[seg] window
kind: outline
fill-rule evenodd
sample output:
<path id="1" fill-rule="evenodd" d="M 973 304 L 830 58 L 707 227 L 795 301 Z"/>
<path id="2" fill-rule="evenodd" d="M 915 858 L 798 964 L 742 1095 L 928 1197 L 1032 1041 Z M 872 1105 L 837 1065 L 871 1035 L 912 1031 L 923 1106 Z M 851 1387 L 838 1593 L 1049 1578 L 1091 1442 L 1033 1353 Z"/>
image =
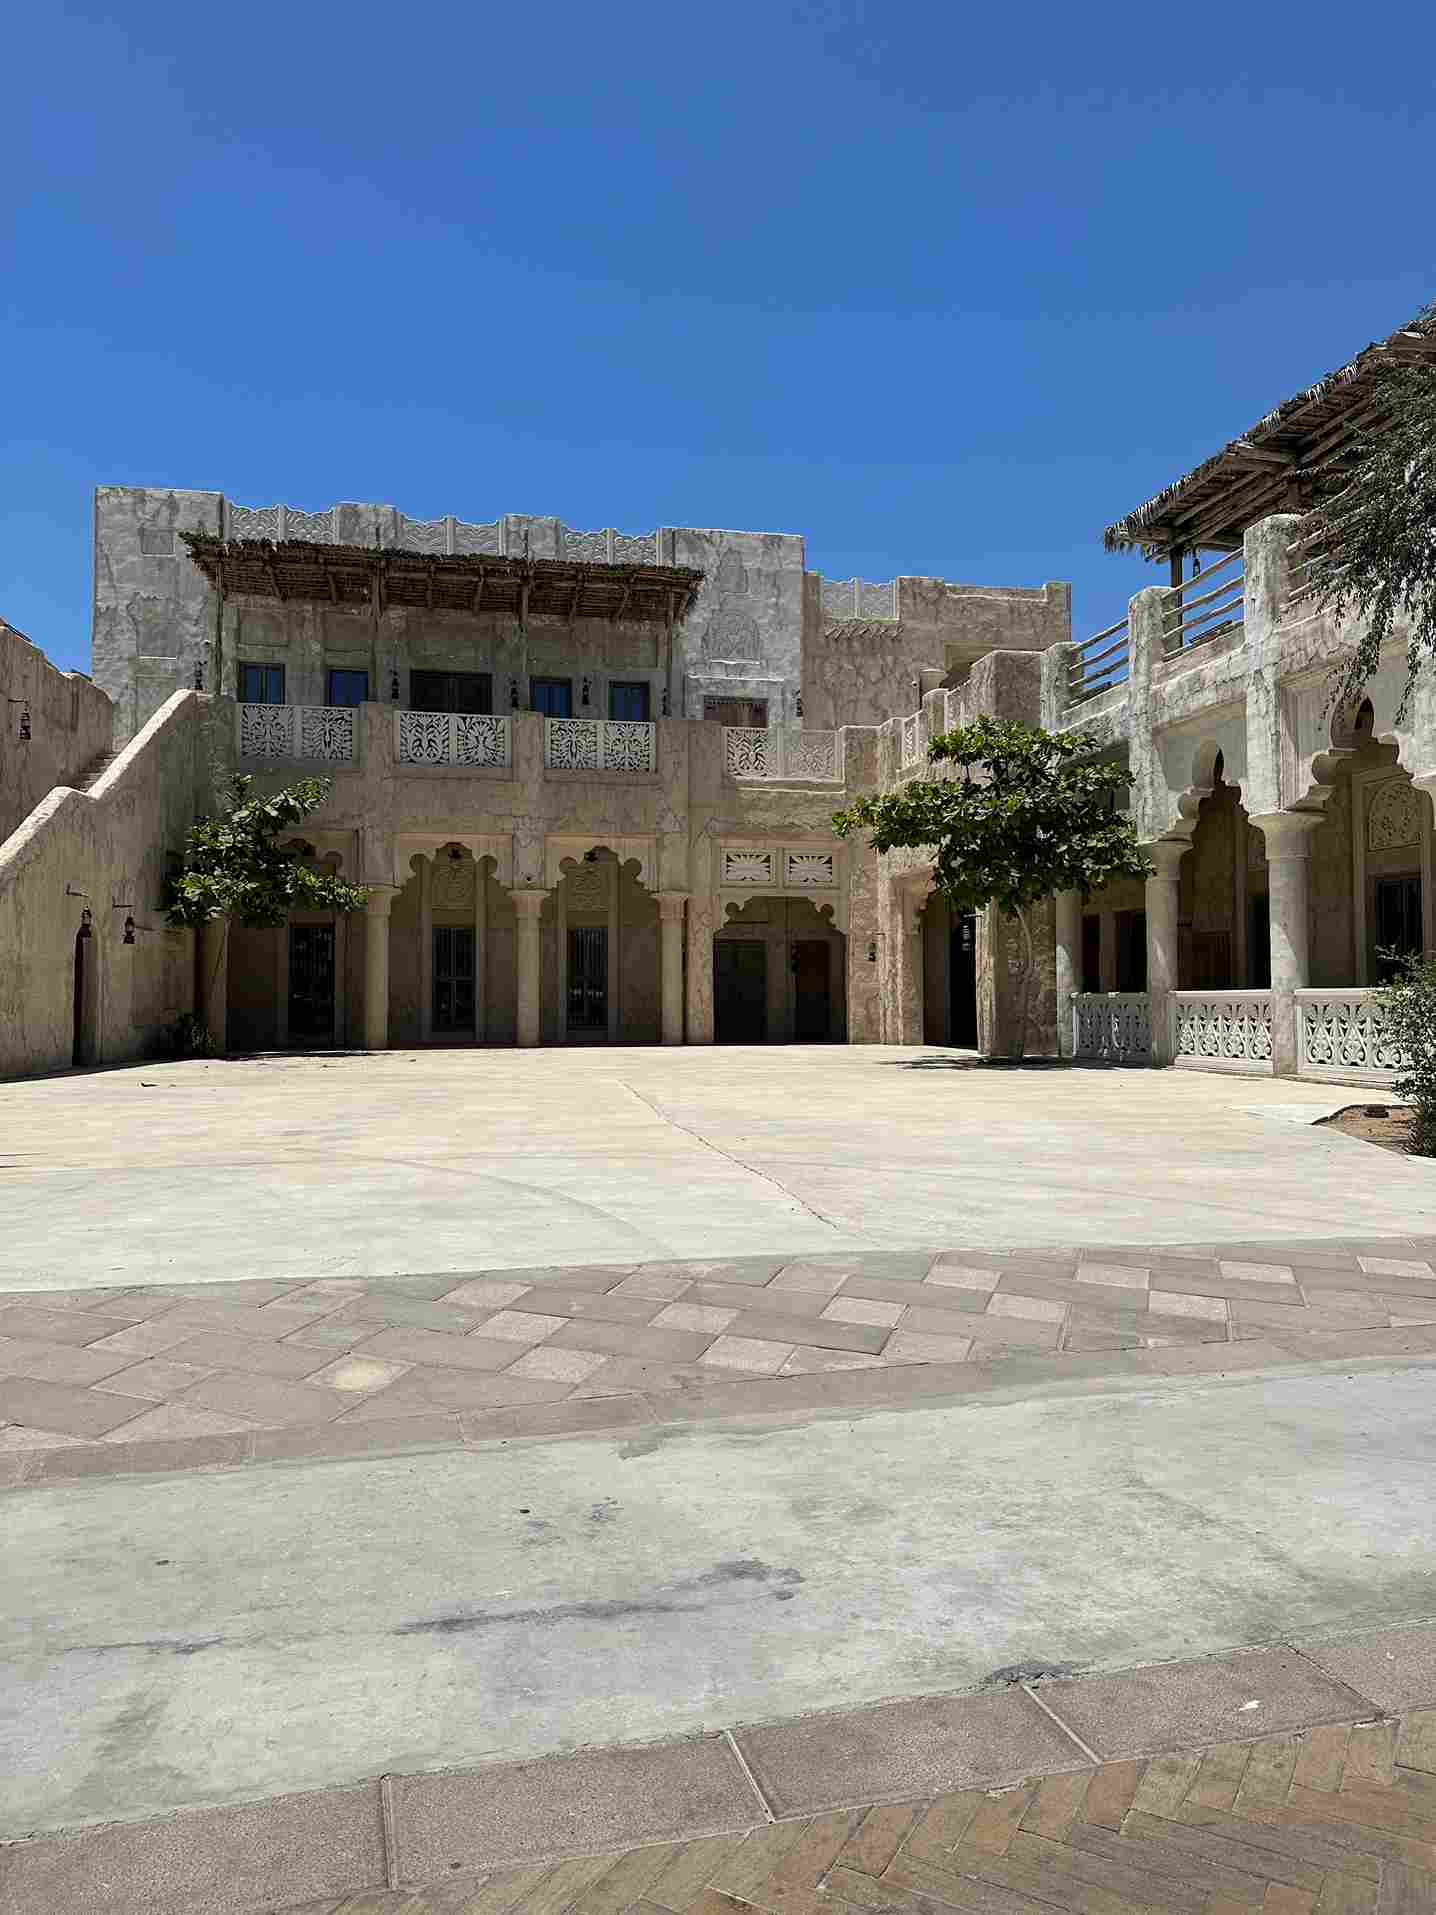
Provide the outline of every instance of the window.
<path id="1" fill-rule="evenodd" d="M 1101 991 L 1101 917 L 1097 914 L 1085 914 L 1082 920 L 1081 966 L 1082 970 L 1081 990 L 1086 993 L 1097 993 Z"/>
<path id="2" fill-rule="evenodd" d="M 1383 985 L 1399 975 L 1399 966 L 1393 959 L 1383 958 L 1382 953 L 1389 951 L 1407 954 L 1419 953 L 1423 942 L 1421 884 L 1419 876 L 1413 874 L 1380 878 L 1375 881 L 1375 949 L 1377 981 Z"/>
<path id="3" fill-rule="evenodd" d="M 572 680 L 565 678 L 532 677 L 530 681 L 530 701 L 532 710 L 552 718 L 568 718 L 572 716 Z"/>
<path id="4" fill-rule="evenodd" d="M 417 711 L 487 715 L 492 712 L 492 678 L 488 673 L 426 671 L 412 670 L 410 674 L 410 708 Z"/>
<path id="5" fill-rule="evenodd" d="M 1121 992 L 1139 992 L 1147 990 L 1146 911 L 1125 911 L 1113 914 L 1116 939 L 1116 989 Z"/>
<path id="6" fill-rule="evenodd" d="M 254 704 L 282 704 L 286 701 L 285 684 L 285 667 L 281 664 L 242 663 L 238 666 L 239 702 Z"/>
<path id="7" fill-rule="evenodd" d="M 650 685 L 646 682 L 616 682 L 609 685 L 609 708 L 608 715 L 611 720 L 627 722 L 648 722 L 650 715 Z"/>
<path id="8" fill-rule="evenodd" d="M 367 670 L 347 669 L 331 669 L 328 674 L 328 693 L 327 702 L 329 706 L 358 706 L 369 699 L 369 674 Z"/>
<path id="9" fill-rule="evenodd" d="M 715 696 L 704 696 L 703 719 L 738 728 L 766 728 L 768 724 L 768 705 L 766 700 Z"/>

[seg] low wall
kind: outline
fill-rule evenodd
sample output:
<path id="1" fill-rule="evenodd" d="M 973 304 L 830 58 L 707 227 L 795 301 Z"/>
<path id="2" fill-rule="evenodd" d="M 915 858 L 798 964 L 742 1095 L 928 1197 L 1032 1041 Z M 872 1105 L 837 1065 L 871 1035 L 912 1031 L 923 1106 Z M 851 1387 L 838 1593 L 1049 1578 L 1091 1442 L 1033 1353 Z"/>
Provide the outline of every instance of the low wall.
<path id="1" fill-rule="evenodd" d="M 74 781 L 94 760 L 111 749 L 115 710 L 107 695 L 82 674 L 58 671 L 24 635 L 0 619 L 0 838 L 8 836 L 55 786 Z M 28 715 L 28 738 L 23 736 L 22 718 Z"/>
<path id="2" fill-rule="evenodd" d="M 180 691 L 171 697 L 87 793 L 61 785 L 51 791 L 0 846 L 0 1077 L 30 1074 L 70 1067 L 78 1021 L 83 1063 L 125 1062 L 149 1054 L 160 1031 L 194 1004 L 194 935 L 166 928 L 160 906 L 168 853 L 180 850 L 187 828 L 210 801 L 210 698 Z M 84 942 L 80 993 L 76 991 L 77 936 L 88 908 L 91 934 Z M 135 919 L 135 943 L 123 942 L 127 916 Z"/>

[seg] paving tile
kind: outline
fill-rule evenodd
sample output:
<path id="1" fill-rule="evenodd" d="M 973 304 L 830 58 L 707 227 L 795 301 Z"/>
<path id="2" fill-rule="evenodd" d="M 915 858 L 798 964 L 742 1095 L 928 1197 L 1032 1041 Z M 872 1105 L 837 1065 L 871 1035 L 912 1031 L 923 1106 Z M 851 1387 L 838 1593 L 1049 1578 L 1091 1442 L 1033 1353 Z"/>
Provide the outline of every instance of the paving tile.
<path id="1" fill-rule="evenodd" d="M 696 1283 L 682 1300 L 686 1304 L 727 1308 L 737 1311 L 762 1311 L 790 1316 L 816 1318 L 822 1316 L 829 1300 L 823 1293 L 788 1290 L 774 1294 L 766 1288 L 713 1282 Z"/>
<path id="2" fill-rule="evenodd" d="M 458 1413 L 433 1410 L 408 1416 L 399 1416 L 362 1423 L 343 1422 L 256 1431 L 251 1439 L 254 1461 L 307 1460 L 390 1452 L 410 1446 L 423 1447 L 458 1446 L 462 1440 Z"/>
<path id="3" fill-rule="evenodd" d="M 910 1802 L 884 1805 L 869 1809 L 836 1858 L 836 1865 L 871 1877 L 879 1876 L 893 1860 L 912 1827 L 920 1806 Z"/>
<path id="4" fill-rule="evenodd" d="M 216 1375 L 192 1388 L 180 1402 L 166 1407 L 175 1410 L 194 1407 L 244 1419 L 253 1424 L 269 1426 L 326 1422 L 338 1417 L 346 1408 L 346 1399 L 339 1392 L 271 1376 L 239 1373 Z"/>
<path id="5" fill-rule="evenodd" d="M 344 1355 L 312 1373 L 307 1380 L 310 1385 L 326 1387 L 347 1394 L 360 1394 L 386 1387 L 408 1373 L 412 1366 L 406 1363 L 369 1356 Z"/>
<path id="6" fill-rule="evenodd" d="M 794 1348 L 778 1373 L 785 1376 L 814 1374 L 845 1370 L 884 1367 L 885 1359 L 881 1356 L 849 1351 L 838 1351 L 800 1344 Z"/>
<path id="7" fill-rule="evenodd" d="M 1021 1318 L 995 1315 L 989 1310 L 977 1318 L 924 1310 L 912 1310 L 905 1315 L 899 1334 L 911 1333 L 966 1336 L 975 1337 L 989 1344 L 1053 1351 L 1058 1347 L 1061 1324 L 1053 1321 L 1034 1321 Z M 890 1343 L 883 1353 L 893 1354 Z"/>
<path id="8" fill-rule="evenodd" d="M 839 1715 L 817 1716 L 736 1731 L 736 1740 L 775 1813 L 781 1816 L 816 1813 L 848 1804 L 910 1798 L 951 1789 L 1006 1783 L 1026 1775 L 1089 1766 L 1074 1745 L 1022 1691 L 956 1698 L 922 1698 Z"/>
<path id="9" fill-rule="evenodd" d="M 681 1296 L 692 1287 L 694 1279 L 654 1272 L 639 1271 L 621 1280 L 609 1294 L 665 1302 Z"/>
<path id="10" fill-rule="evenodd" d="M 53 1450 L 31 1460 L 28 1481 L 50 1482 L 238 1466 L 247 1460 L 254 1433 L 248 1430 L 222 1434 L 129 1440 L 130 1423 L 112 1439 L 83 1443 L 64 1450 Z"/>
<path id="11" fill-rule="evenodd" d="M 533 1286 L 494 1278 L 472 1280 L 444 1293 L 438 1301 L 451 1307 L 466 1311 L 482 1312 L 503 1309 L 529 1294 Z"/>
<path id="12" fill-rule="evenodd" d="M 685 1389 L 712 1382 L 712 1373 L 701 1368 L 697 1362 L 680 1363 L 662 1359 L 630 1358 L 610 1355 L 606 1357 L 602 1367 L 592 1373 L 584 1387 L 664 1393 Z"/>
<path id="13" fill-rule="evenodd" d="M 1367 1275 L 1400 1277 L 1436 1283 L 1436 1270 L 1430 1261 L 1376 1255 L 1358 1255 L 1358 1264 Z"/>
<path id="14" fill-rule="evenodd" d="M 1141 1348 L 1144 1339 L 1135 1331 L 1128 1332 L 1078 1325 L 1067 1330 L 1063 1346 L 1065 1350 L 1086 1353 Z"/>
<path id="15" fill-rule="evenodd" d="M 232 1307 L 255 1308 L 309 1286 L 302 1280 L 254 1279 L 157 1286 L 156 1293 L 177 1302 L 218 1303 Z"/>
<path id="16" fill-rule="evenodd" d="M 1197 1774 L 1184 1799 L 1192 1805 L 1229 1811 L 1241 1785 L 1251 1753 L 1251 1745 L 1233 1742 L 1219 1745 L 1203 1753 Z"/>
<path id="17" fill-rule="evenodd" d="M 1306 1306 L 1298 1313 L 1280 1304 L 1254 1303 L 1243 1300 L 1233 1301 L 1229 1307 L 1234 1325 L 1279 1330 L 1294 1327 L 1337 1331 L 1384 1326 L 1390 1321 L 1390 1309 L 1377 1297 L 1368 1297 L 1352 1308 L 1334 1309 Z"/>
<path id="18" fill-rule="evenodd" d="M 125 1352 L 97 1351 L 66 1344 L 54 1344 L 26 1338 L 0 1337 L 0 1376 L 24 1377 L 35 1380 L 86 1386 L 129 1367 L 132 1360 Z"/>
<path id="19" fill-rule="evenodd" d="M 1149 1294 L 1149 1314 L 1156 1318 L 1167 1314 L 1199 1319 L 1224 1325 L 1229 1307 L 1224 1299 L 1201 1295 L 1155 1290 Z"/>
<path id="20" fill-rule="evenodd" d="M 463 1336 L 417 1328 L 391 1328 L 378 1331 L 355 1348 L 358 1355 L 453 1369 L 467 1369 L 498 1372 L 516 1360 L 528 1339 L 522 1343 L 483 1335 Z"/>
<path id="21" fill-rule="evenodd" d="M 103 1391 L 155 1401 L 163 1401 L 199 1382 L 212 1373 L 206 1368 L 159 1358 L 151 1358 L 126 1368 L 98 1382 L 93 1386 Z"/>
<path id="22" fill-rule="evenodd" d="M 1301 1644 L 1304 1654 L 1335 1679 L 1342 1682 L 1384 1710 L 1401 1711 L 1424 1705 L 1436 1705 L 1436 1627 L 1395 1628 L 1341 1640 Z"/>
<path id="23" fill-rule="evenodd" d="M 751 1826 L 758 1812 L 751 1790 L 724 1739 L 709 1735 L 692 1741 L 595 1751 L 531 1764 L 495 1764 L 462 1774 L 397 1777 L 394 1786 L 405 1876 L 418 1881 L 444 1877 L 453 1867 L 484 1868 L 599 1847 L 610 1851 L 626 1846 L 720 1833 Z"/>
<path id="24" fill-rule="evenodd" d="M 1222 1259 L 1218 1261 L 1217 1270 L 1213 1273 L 1231 1281 L 1294 1286 L 1297 1280 L 1292 1266 L 1288 1264 L 1269 1263 Z"/>
<path id="25" fill-rule="evenodd" d="M 738 1313 L 727 1328 L 729 1336 L 754 1338 L 793 1345 L 800 1341 L 813 1346 L 877 1354 L 882 1350 L 890 1334 L 890 1327 L 840 1322 L 819 1317 L 803 1317 L 756 1309 Z"/>
<path id="26" fill-rule="evenodd" d="M 1436 1708 L 1411 1712 L 1403 1718 L 1397 1749 L 1397 1762 L 1410 1769 L 1436 1775 Z"/>
<path id="27" fill-rule="evenodd" d="M 1321 1725 L 1306 1732 L 1300 1739 L 1292 1780 L 1304 1787 L 1334 1791 L 1340 1787 L 1351 1725 Z"/>
<path id="28" fill-rule="evenodd" d="M 84 1346 L 110 1333 L 121 1331 L 127 1327 L 125 1320 L 102 1317 L 97 1313 L 76 1310 L 48 1309 L 39 1306 L 12 1305 L 0 1312 L 0 1338 L 34 1340 L 57 1345 Z"/>
<path id="29" fill-rule="evenodd" d="M 667 1909 L 678 1915 L 688 1908 L 695 1895 L 711 1880 L 743 1837 L 737 1833 L 707 1838 L 683 1843 L 664 1871 L 649 1887 L 645 1905 L 647 1909 Z"/>
<path id="30" fill-rule="evenodd" d="M 85 1444 L 88 1438 L 16 1424 L 0 1425 L 0 1454 L 19 1452 Z"/>
<path id="31" fill-rule="evenodd" d="M 327 1354 L 350 1349 L 371 1337 L 376 1330 L 373 1321 L 343 1322 L 324 1321 L 286 1335 L 283 1340 L 284 1346 L 316 1350 Z"/>
<path id="32" fill-rule="evenodd" d="M 974 1347 L 970 1338 L 917 1330 L 902 1329 L 894 1332 L 884 1348 L 883 1355 L 887 1362 L 895 1364 L 952 1363 L 963 1361 Z"/>
<path id="33" fill-rule="evenodd" d="M 695 1362 L 712 1339 L 704 1333 L 668 1330 L 576 1320 L 564 1324 L 550 1339 L 554 1347 L 593 1350 L 618 1355 Z"/>
<path id="34" fill-rule="evenodd" d="M 1201 1758 L 1196 1756 L 1164 1755 L 1147 1762 L 1131 1804 L 1131 1811 L 1158 1815 L 1171 1814 L 1184 1799 L 1197 1778 L 1201 1765 Z"/>
<path id="35" fill-rule="evenodd" d="M 162 1821 L 114 1825 L 81 1834 L 19 1843 L 6 1849 L 0 1881 L 0 1915 L 66 1915 L 92 1910 L 114 1915 L 244 1915 L 257 1908 L 288 1907 L 305 1898 L 350 1894 L 385 1878 L 377 1786 L 367 1786 L 285 1797 L 271 1802 L 189 1812 Z"/>
<path id="36" fill-rule="evenodd" d="M 325 1359 L 321 1351 L 289 1344 L 270 1342 L 217 1330 L 206 1330 L 193 1335 L 184 1342 L 171 1347 L 167 1354 L 171 1360 L 218 1370 L 252 1373 L 258 1375 L 296 1379 L 309 1375 L 322 1366 Z"/>
<path id="37" fill-rule="evenodd" d="M 345 1320 L 367 1321 L 399 1328 L 418 1328 L 461 1335 L 474 1328 L 485 1315 L 484 1311 L 463 1310 L 419 1299 L 371 1294 L 350 1305 L 328 1321 Z"/>
<path id="38" fill-rule="evenodd" d="M 833 1302 L 840 1302 L 846 1299 L 862 1299 L 896 1304 L 900 1308 L 914 1305 L 953 1309 L 984 1308 L 988 1292 L 944 1286 L 928 1286 L 923 1282 L 891 1280 L 861 1276 L 847 1281 Z M 823 1305 L 818 1314 L 829 1306 Z M 784 1307 L 793 1308 L 791 1302 Z"/>
<path id="39" fill-rule="evenodd" d="M 276 1341 L 288 1331 L 305 1327 L 312 1321 L 307 1315 L 265 1316 L 260 1309 L 214 1302 L 182 1302 L 162 1320 L 179 1326 L 187 1323 L 191 1336 L 209 1332 L 217 1332 L 258 1341 Z"/>
<path id="40" fill-rule="evenodd" d="M 1395 1749 L 1398 1725 L 1391 1721 L 1353 1726 L 1350 1732 L 1342 1787 L 1344 1791 L 1356 1786 L 1392 1787 L 1395 1780 Z"/>
<path id="41" fill-rule="evenodd" d="M 1061 1323 L 1067 1315 L 1067 1305 L 1048 1299 L 1000 1290 L 992 1294 L 985 1314 L 989 1317 L 1006 1318 L 1044 1323 Z"/>
<path id="42" fill-rule="evenodd" d="M 682 1844 L 670 1843 L 640 1847 L 623 1856 L 571 1904 L 572 1915 L 619 1915 L 645 1896 L 648 1889 L 665 1871 L 682 1848 Z"/>
<path id="43" fill-rule="evenodd" d="M 516 1314 L 585 1318 L 642 1326 L 650 1321 L 662 1306 L 651 1299 L 599 1294 L 556 1285 L 533 1288 Z M 490 1334 L 486 1324 L 481 1333 Z"/>
<path id="44" fill-rule="evenodd" d="M 736 1308 L 681 1302 L 667 1305 L 652 1318 L 653 1327 L 693 1331 L 716 1335 L 727 1327 L 738 1313 Z"/>
<path id="45" fill-rule="evenodd" d="M 1300 1739 L 1296 1735 L 1266 1740 L 1253 1746 L 1235 1801 L 1237 1815 L 1266 1806 L 1280 1806 L 1285 1803 L 1292 1782 L 1296 1761 L 1300 1753 Z"/>
<path id="46" fill-rule="evenodd" d="M 851 1264 L 838 1268 L 808 1261 L 797 1261 L 783 1267 L 765 1287 L 771 1292 L 794 1291 L 831 1297 L 839 1291 L 847 1278 L 860 1272 Z"/>
<path id="47" fill-rule="evenodd" d="M 1360 1718 L 1368 1706 L 1351 1690 L 1317 1670 L 1302 1656 L 1284 1649 L 1266 1649 L 1198 1662 L 1159 1666 L 1108 1677 L 1055 1680 L 1044 1686 L 1043 1701 L 1085 1742 L 1105 1758 L 1177 1750 L 1231 1739 L 1242 1731 L 1282 1732 L 1324 1721 Z M 1253 1712 L 1243 1707 L 1254 1699 L 1260 1707 Z"/>
<path id="48" fill-rule="evenodd" d="M 820 1314 L 824 1321 L 871 1326 L 893 1327 L 903 1314 L 904 1305 L 844 1294 L 827 1303 Z"/>
<path id="49" fill-rule="evenodd" d="M 555 1331 L 566 1326 L 571 1319 L 559 1314 L 506 1310 L 484 1319 L 481 1332 L 486 1340 L 522 1344 L 537 1344 Z"/>
<path id="50" fill-rule="evenodd" d="M 651 1407 L 640 1394 L 628 1392 L 596 1396 L 573 1395 L 559 1401 L 462 1412 L 459 1419 L 466 1443 L 526 1438 L 547 1438 L 652 1426 L 655 1420 Z"/>
<path id="51" fill-rule="evenodd" d="M 952 1261 L 940 1256 L 933 1264 L 924 1280 L 928 1286 L 990 1291 L 996 1288 L 1002 1274 L 1000 1269 L 965 1263 L 959 1260 Z"/>
<path id="52" fill-rule="evenodd" d="M 1075 1279 L 1082 1283 L 1099 1284 L 1111 1288 L 1147 1290 L 1150 1280 L 1150 1269 L 1144 1266 L 1108 1263 L 1093 1261 L 1079 1264 Z"/>
<path id="53" fill-rule="evenodd" d="M 131 1419 L 102 1438 L 107 1443 L 128 1444 L 245 1432 L 251 1430 L 259 1419 L 242 1417 L 230 1411 L 215 1410 L 183 1400 L 161 1404 L 146 1410 L 136 1398 L 126 1401 Z"/>
<path id="54" fill-rule="evenodd" d="M 346 1410 L 342 1400 L 338 1405 L 346 1425 L 423 1414 L 438 1410 L 455 1411 L 557 1401 L 568 1395 L 570 1384 L 475 1371 L 434 1368 L 416 1370 L 389 1387 L 365 1397 Z"/>
<path id="55" fill-rule="evenodd" d="M 1042 1780 L 1021 1819 L 1021 1828 L 1053 1841 L 1062 1841 L 1081 1813 L 1094 1771 L 1079 1771 L 1067 1774 L 1047 1777 Z"/>
<path id="56" fill-rule="evenodd" d="M 795 1345 L 769 1341 L 754 1337 L 724 1335 L 717 1338 L 699 1359 L 700 1364 L 721 1368 L 773 1375 L 781 1369 L 793 1352 Z"/>
<path id="57" fill-rule="evenodd" d="M 578 1384 L 587 1380 L 606 1360 L 601 1353 L 540 1347 L 528 1350 L 503 1373 L 512 1377 Z"/>
<path id="58" fill-rule="evenodd" d="M 99 1438 L 137 1413 L 137 1401 L 77 1387 L 23 1378 L 0 1378 L 0 1420 L 84 1438 Z"/>
<path id="59" fill-rule="evenodd" d="M 132 1325 L 106 1335 L 86 1347 L 98 1351 L 111 1351 L 128 1355 L 132 1358 L 161 1354 L 191 1339 L 194 1334 L 194 1324 L 183 1322 L 177 1323 L 168 1316 Z"/>

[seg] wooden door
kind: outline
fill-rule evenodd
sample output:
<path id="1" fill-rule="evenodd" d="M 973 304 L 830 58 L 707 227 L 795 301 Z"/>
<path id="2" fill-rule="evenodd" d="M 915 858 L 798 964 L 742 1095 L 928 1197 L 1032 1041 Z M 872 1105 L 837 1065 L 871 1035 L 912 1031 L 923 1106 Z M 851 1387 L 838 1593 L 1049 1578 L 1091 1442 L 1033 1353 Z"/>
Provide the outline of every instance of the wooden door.
<path id="1" fill-rule="evenodd" d="M 333 924 L 295 924 L 289 929 L 289 1041 L 332 1043 L 334 1034 L 335 994 L 335 930 Z"/>
<path id="2" fill-rule="evenodd" d="M 606 1032 L 608 1023 L 608 927 L 593 927 L 571 927 L 568 932 L 567 1029 L 574 1032 Z"/>
<path id="3" fill-rule="evenodd" d="M 790 949 L 794 986 L 794 1038 L 800 1042 L 827 1041 L 831 1034 L 830 983 L 831 979 L 830 945 L 827 940 L 794 940 Z"/>
<path id="4" fill-rule="evenodd" d="M 475 934 L 472 927 L 440 926 L 433 929 L 432 1027 L 435 1032 L 472 1032 L 475 1027 Z"/>
<path id="5" fill-rule="evenodd" d="M 726 938 L 714 941 L 714 980 L 715 1042 L 727 1044 L 763 1043 L 767 1035 L 767 984 L 766 945 L 763 941 Z"/>

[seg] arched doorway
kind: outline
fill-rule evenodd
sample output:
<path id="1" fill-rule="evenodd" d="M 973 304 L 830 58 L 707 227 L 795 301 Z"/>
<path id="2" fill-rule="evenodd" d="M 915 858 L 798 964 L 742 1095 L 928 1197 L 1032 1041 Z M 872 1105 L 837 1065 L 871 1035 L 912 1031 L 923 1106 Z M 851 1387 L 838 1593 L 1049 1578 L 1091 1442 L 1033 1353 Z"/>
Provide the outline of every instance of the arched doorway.
<path id="1" fill-rule="evenodd" d="M 846 1030 L 846 940 L 828 915 L 807 898 L 750 898 L 739 908 L 731 906 L 727 921 L 713 939 L 714 1039 L 719 1044 L 843 1042 Z"/>
<path id="2" fill-rule="evenodd" d="M 976 1049 L 978 1041 L 978 1010 L 977 923 L 975 914 L 954 912 L 939 892 L 929 894 L 920 915 L 923 980 L 923 1041 L 929 1044 Z"/>
<path id="3" fill-rule="evenodd" d="M 72 1015 L 72 1067 L 92 1064 L 95 1054 L 95 1004 L 97 979 L 91 916 L 88 908 L 83 911 L 73 946 Z"/>
<path id="4" fill-rule="evenodd" d="M 657 1045 L 661 1036 L 660 921 L 658 902 L 644 880 L 641 862 L 598 843 L 580 856 L 564 857 L 559 866 L 559 880 L 542 910 L 543 1041 L 571 1045 L 612 1044 Z"/>

